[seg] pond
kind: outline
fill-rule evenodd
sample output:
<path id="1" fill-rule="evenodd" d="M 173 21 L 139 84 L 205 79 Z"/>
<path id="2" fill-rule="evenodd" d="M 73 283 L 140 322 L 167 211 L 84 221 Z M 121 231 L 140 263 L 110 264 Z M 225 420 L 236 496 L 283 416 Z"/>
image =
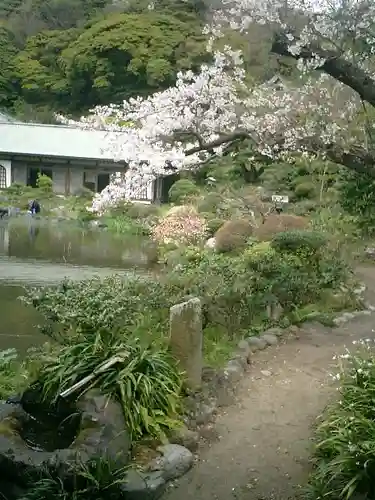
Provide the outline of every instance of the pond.
<path id="1" fill-rule="evenodd" d="M 102 229 L 84 229 L 74 222 L 37 220 L 27 217 L 20 217 L 13 220 L 0 220 L 0 309 L 1 313 L 0 330 L 0 350 L 14 347 L 21 353 L 33 346 L 39 345 L 46 340 L 38 331 L 37 326 L 41 319 L 33 309 L 23 305 L 18 297 L 23 294 L 24 286 L 31 285 L 53 285 L 66 277 L 79 280 L 99 275 L 104 276 L 114 273 L 126 275 L 135 272 L 144 272 L 151 267 L 155 257 L 155 248 L 149 240 L 143 237 L 125 237 L 112 234 Z"/>

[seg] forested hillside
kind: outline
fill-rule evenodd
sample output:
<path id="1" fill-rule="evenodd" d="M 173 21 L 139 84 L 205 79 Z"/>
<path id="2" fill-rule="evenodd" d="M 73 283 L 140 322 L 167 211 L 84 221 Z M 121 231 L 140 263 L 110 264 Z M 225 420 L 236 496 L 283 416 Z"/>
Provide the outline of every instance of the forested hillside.
<path id="1" fill-rule="evenodd" d="M 54 111 L 75 116 L 83 114 L 94 105 L 115 103 L 134 95 L 145 95 L 172 85 L 179 70 L 194 69 L 207 60 L 206 39 L 201 33 L 207 13 L 207 7 L 203 0 L 159 0 L 152 4 L 146 0 L 0 0 L 0 108 L 26 120 L 52 121 Z M 250 77 L 257 80 L 270 78 L 278 70 L 283 69 L 276 60 L 269 55 L 269 42 L 267 28 L 257 26 L 249 39 L 233 33 L 228 34 L 231 44 L 245 49 L 245 54 Z"/>

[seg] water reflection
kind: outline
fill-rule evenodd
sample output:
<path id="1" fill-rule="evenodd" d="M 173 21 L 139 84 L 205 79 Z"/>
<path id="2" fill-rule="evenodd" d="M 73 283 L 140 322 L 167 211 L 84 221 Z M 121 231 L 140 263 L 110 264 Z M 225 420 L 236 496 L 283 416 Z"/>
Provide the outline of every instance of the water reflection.
<path id="1" fill-rule="evenodd" d="M 29 218 L 25 219 L 0 223 L 0 255 L 21 259 L 30 259 L 78 265 L 90 265 L 98 267 L 115 267 L 119 268 L 136 266 L 149 267 L 155 256 L 155 246 L 145 237 L 123 237 L 101 230 L 85 230 L 73 223 L 47 223 Z"/>
<path id="2" fill-rule="evenodd" d="M 39 345 L 47 339 L 39 333 L 36 325 L 42 320 L 34 309 L 24 305 L 16 298 L 23 294 L 23 285 L 51 285 L 67 277 L 71 279 L 85 279 L 96 275 L 105 276 L 116 272 L 125 277 L 134 272 L 139 274 L 142 268 L 146 270 L 152 266 L 156 254 L 154 245 L 146 238 L 131 237 L 127 238 L 113 235 L 108 232 L 100 230 L 84 230 L 80 227 L 71 223 L 48 223 L 27 217 L 6 221 L 0 221 L 0 309 L 1 313 L 0 330 L 0 350 L 13 347 L 23 353 L 31 346 Z"/>
<path id="3" fill-rule="evenodd" d="M 36 311 L 31 307 L 27 307 L 17 298 L 25 293 L 22 286 L 16 286 L 6 283 L 0 284 L 0 304 L 1 310 L 0 333 L 0 350 L 7 349 L 11 347 L 15 348 L 21 353 L 25 353 L 28 348 L 42 344 L 47 339 L 38 332 L 37 325 L 43 320 Z"/>

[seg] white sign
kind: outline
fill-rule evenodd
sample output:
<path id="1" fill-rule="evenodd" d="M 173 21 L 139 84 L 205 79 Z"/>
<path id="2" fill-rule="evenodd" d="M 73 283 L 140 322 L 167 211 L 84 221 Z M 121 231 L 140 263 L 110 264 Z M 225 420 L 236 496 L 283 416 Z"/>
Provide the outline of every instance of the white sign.
<path id="1" fill-rule="evenodd" d="M 289 198 L 288 196 L 278 195 L 272 195 L 272 201 L 276 203 L 289 203 Z"/>

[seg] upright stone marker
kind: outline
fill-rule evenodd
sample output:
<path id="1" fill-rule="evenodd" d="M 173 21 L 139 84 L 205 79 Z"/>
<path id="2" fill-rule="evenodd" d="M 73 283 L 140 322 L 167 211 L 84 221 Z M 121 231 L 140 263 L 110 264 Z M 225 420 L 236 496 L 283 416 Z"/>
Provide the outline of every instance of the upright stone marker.
<path id="1" fill-rule="evenodd" d="M 185 302 L 175 305 L 170 308 L 170 342 L 171 352 L 180 363 L 180 367 L 185 373 L 187 383 L 192 388 L 199 387 L 201 384 L 203 357 L 202 311 L 200 298 L 193 298 Z"/>

